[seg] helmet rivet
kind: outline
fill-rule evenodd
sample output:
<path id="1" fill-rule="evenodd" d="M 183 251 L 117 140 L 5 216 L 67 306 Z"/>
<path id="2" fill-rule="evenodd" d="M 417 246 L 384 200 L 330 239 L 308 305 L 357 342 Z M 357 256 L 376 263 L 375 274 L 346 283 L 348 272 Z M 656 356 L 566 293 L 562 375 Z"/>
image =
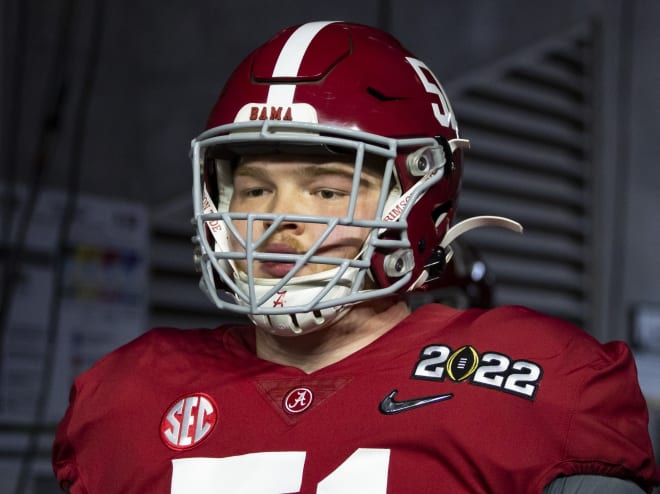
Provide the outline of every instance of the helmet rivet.
<path id="1" fill-rule="evenodd" d="M 385 273 L 391 277 L 401 277 L 413 269 L 414 265 L 414 257 L 411 249 L 400 249 L 386 256 L 384 264 Z"/>

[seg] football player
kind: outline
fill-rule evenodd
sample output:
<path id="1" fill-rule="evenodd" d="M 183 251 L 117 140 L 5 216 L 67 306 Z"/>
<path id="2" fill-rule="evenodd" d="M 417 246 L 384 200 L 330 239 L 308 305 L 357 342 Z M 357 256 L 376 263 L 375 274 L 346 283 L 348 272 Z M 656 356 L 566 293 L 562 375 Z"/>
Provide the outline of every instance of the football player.
<path id="1" fill-rule="evenodd" d="M 247 57 L 231 75 L 210 114 L 206 131 L 191 142 L 196 256 L 203 290 L 220 309 L 247 316 L 249 324 L 230 323 L 211 330 L 155 329 L 109 355 L 74 382 L 69 409 L 59 427 L 54 448 L 54 469 L 62 487 L 72 493 L 305 493 L 342 494 L 608 492 L 649 492 L 659 480 L 648 432 L 648 416 L 629 347 L 617 341 L 603 345 L 573 325 L 521 307 L 464 310 L 428 303 L 411 311 L 406 295 L 442 286 L 444 266 L 451 261 L 453 240 L 472 227 L 497 226 L 520 231 L 515 221 L 485 215 L 453 224 L 467 143 L 459 134 L 456 118 L 443 87 L 429 68 L 388 34 L 371 27 L 341 22 L 314 22 L 283 30 Z"/>

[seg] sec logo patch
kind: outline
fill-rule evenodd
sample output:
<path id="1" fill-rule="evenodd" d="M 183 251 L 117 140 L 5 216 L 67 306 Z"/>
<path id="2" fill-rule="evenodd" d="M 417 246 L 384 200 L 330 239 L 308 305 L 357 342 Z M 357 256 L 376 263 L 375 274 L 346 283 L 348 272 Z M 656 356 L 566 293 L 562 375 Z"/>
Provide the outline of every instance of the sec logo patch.
<path id="1" fill-rule="evenodd" d="M 218 420 L 217 406 L 212 398 L 204 393 L 195 393 L 178 398 L 168 409 L 161 420 L 160 429 L 161 438 L 167 447 L 179 451 L 195 447 L 208 436 L 214 428 Z"/>

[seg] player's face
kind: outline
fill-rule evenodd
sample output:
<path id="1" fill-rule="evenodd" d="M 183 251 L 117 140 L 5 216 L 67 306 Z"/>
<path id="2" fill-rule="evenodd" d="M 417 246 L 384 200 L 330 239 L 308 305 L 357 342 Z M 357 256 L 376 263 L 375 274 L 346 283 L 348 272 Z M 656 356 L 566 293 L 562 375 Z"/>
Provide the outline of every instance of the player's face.
<path id="1" fill-rule="evenodd" d="M 267 213 L 346 218 L 353 184 L 354 161 L 331 160 L 326 158 L 291 156 L 273 157 L 244 157 L 234 172 L 234 191 L 229 208 L 231 212 L 252 213 Z M 260 245 L 257 251 L 280 254 L 305 254 L 327 229 L 327 224 L 294 220 L 284 221 Z M 313 255 L 318 256 L 351 259 L 358 255 L 371 229 L 352 226 L 336 226 Z M 375 216 L 383 177 L 364 169 L 360 178 L 354 218 L 373 220 Z M 293 263 L 256 261 L 254 267 L 254 277 L 269 278 L 281 278 L 292 269 Z M 336 267 L 330 264 L 307 263 L 295 276 L 313 274 Z M 253 243 L 261 238 L 272 221 L 255 221 L 252 226 Z M 241 236 L 246 239 L 247 222 L 237 220 L 235 224 Z M 242 250 L 235 238 L 229 241 L 233 250 Z M 238 261 L 237 268 L 246 271 L 246 261 Z"/>

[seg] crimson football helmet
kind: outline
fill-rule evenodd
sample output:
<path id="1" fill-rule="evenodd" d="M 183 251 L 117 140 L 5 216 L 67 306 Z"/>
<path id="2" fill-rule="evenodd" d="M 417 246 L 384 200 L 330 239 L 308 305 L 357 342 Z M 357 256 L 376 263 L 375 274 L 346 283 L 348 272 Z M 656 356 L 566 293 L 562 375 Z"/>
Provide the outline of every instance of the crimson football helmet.
<path id="1" fill-rule="evenodd" d="M 194 215 L 197 249 L 196 261 L 201 272 L 201 287 L 219 308 L 248 315 L 258 325 L 278 334 L 291 335 L 315 330 L 339 318 L 351 305 L 377 297 L 434 287 L 451 252 L 449 243 L 464 230 L 490 223 L 518 229 L 518 224 L 497 217 L 475 217 L 449 229 L 456 208 L 462 171 L 462 152 L 469 142 L 460 138 L 455 116 L 443 88 L 431 70 L 390 35 L 372 27 L 341 22 L 314 22 L 285 29 L 249 55 L 230 77 L 211 112 L 206 131 L 192 141 L 191 156 L 194 169 Z M 237 213 L 229 210 L 233 189 L 232 172 L 242 155 L 285 153 L 349 157 L 354 163 L 355 179 L 347 212 L 342 218 L 281 213 Z M 325 225 L 325 233 L 305 252 L 273 253 L 264 248 L 268 237 L 285 223 L 310 223 Z M 367 159 L 380 163 L 383 180 L 374 218 L 356 218 L 354 213 L 359 178 Z M 342 226 L 361 228 L 368 233 L 358 256 L 351 259 L 330 257 L 317 251 L 333 230 Z M 261 278 L 254 275 L 255 262 L 284 263 L 291 267 L 281 279 Z M 260 221 L 270 225 L 259 238 L 254 238 L 252 226 L 241 235 L 238 222 L 250 225 Z M 307 263 L 325 264 L 328 268 L 311 276 L 298 274 Z"/>

